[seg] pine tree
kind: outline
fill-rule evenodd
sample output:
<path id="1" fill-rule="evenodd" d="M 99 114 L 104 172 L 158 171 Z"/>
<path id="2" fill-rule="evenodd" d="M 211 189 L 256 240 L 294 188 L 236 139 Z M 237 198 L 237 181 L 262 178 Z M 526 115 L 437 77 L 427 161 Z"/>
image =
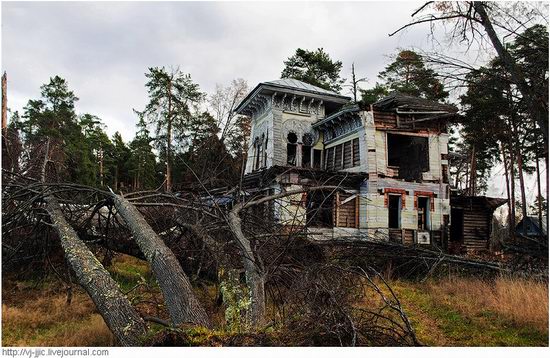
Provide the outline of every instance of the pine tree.
<path id="1" fill-rule="evenodd" d="M 79 99 L 69 90 L 67 82 L 59 76 L 51 77 L 49 83 L 41 86 L 41 98 L 37 100 L 29 100 L 24 109 L 22 128 L 25 144 L 30 151 L 41 144 L 48 137 L 56 149 L 52 154 L 51 160 L 55 162 L 59 179 L 89 185 L 96 185 L 96 180 L 94 162 L 90 146 L 83 133 L 75 111 L 75 102 Z"/>
<path id="2" fill-rule="evenodd" d="M 329 90 L 338 92 L 342 89 L 342 85 L 346 80 L 340 78 L 340 72 L 342 68 L 342 61 L 333 61 L 323 48 L 319 48 L 315 51 L 311 51 L 298 48 L 293 56 L 289 57 L 284 63 L 285 67 L 281 74 L 281 78 L 292 78 Z"/>
<path id="3" fill-rule="evenodd" d="M 128 161 L 128 171 L 132 184 L 133 190 L 154 189 L 157 185 L 157 164 L 155 155 L 151 144 L 153 140 L 151 137 L 143 116 L 140 116 L 135 137 L 129 144 L 130 152 L 130 157 Z"/>
<path id="4" fill-rule="evenodd" d="M 383 71 L 379 73 L 379 78 L 382 80 L 389 91 L 395 91 L 432 100 L 440 101 L 448 97 L 449 93 L 445 91 L 444 86 L 438 79 L 435 71 L 426 67 L 422 56 L 411 50 L 403 50 L 396 55 L 395 60 L 386 67 Z"/>
<path id="5" fill-rule="evenodd" d="M 119 189 L 130 187 L 132 185 L 129 162 L 132 155 L 131 149 L 124 142 L 120 133 L 116 131 L 112 138 L 112 142 L 113 144 L 111 153 L 109 153 L 112 160 L 111 171 L 111 175 L 113 179 L 113 187 Z"/>
<path id="6" fill-rule="evenodd" d="M 199 86 L 193 82 L 190 75 L 182 73 L 179 69 L 168 71 L 163 67 L 149 68 L 149 72 L 145 75 L 148 80 L 146 86 L 148 91 L 149 101 L 143 112 L 135 111 L 140 115 L 146 116 L 148 120 L 156 125 L 156 136 L 157 144 L 159 148 L 166 166 L 165 177 L 165 188 L 169 193 L 172 189 L 173 143 L 175 137 L 181 142 L 186 135 L 186 130 L 191 114 L 190 108 L 192 104 L 200 101 L 204 98 L 204 94 L 199 90 Z"/>

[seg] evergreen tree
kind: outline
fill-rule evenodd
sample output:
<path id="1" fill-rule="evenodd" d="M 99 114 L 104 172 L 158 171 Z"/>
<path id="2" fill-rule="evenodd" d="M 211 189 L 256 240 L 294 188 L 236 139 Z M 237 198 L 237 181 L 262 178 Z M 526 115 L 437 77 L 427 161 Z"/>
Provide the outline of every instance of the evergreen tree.
<path id="1" fill-rule="evenodd" d="M 162 168 L 157 168 L 156 158 L 151 144 L 153 140 L 151 137 L 143 116 L 140 116 L 135 137 L 130 143 L 129 147 L 130 151 L 130 157 L 128 161 L 128 173 L 131 179 L 133 189 L 135 190 L 154 189 L 160 181 L 157 180 L 157 172 L 162 172 Z"/>
<path id="2" fill-rule="evenodd" d="M 56 149 L 52 154 L 52 159 L 55 163 L 61 180 L 90 185 L 95 185 L 96 181 L 94 163 L 89 144 L 82 132 L 75 110 L 75 102 L 79 99 L 69 90 L 67 82 L 59 76 L 51 77 L 49 83 L 41 86 L 41 98 L 37 100 L 29 100 L 24 110 L 22 129 L 24 133 L 25 145 L 32 148 L 42 144 L 46 137 L 50 139 Z"/>
<path id="3" fill-rule="evenodd" d="M 445 90 L 443 85 L 437 78 L 437 74 L 433 70 L 426 67 L 422 56 L 411 50 L 403 50 L 396 55 L 395 60 L 386 67 L 378 76 L 383 82 L 388 92 L 396 91 L 407 94 L 420 97 L 431 100 L 441 101 L 448 97 L 449 93 Z M 381 92 L 380 87 L 377 92 Z"/>
<path id="4" fill-rule="evenodd" d="M 156 140 L 163 159 L 166 165 L 166 183 L 165 187 L 166 191 L 171 191 L 172 185 L 172 174 L 173 152 L 172 148 L 174 137 L 181 141 L 184 139 L 191 115 L 190 105 L 200 101 L 204 98 L 204 94 L 200 92 L 198 85 L 193 82 L 190 75 L 182 73 L 179 69 L 168 71 L 163 67 L 149 68 L 149 72 L 145 75 L 148 80 L 146 86 L 148 91 L 149 101 L 143 112 L 136 111 L 139 115 L 146 116 L 148 120 L 156 125 Z"/>
<path id="5" fill-rule="evenodd" d="M 365 89 L 360 89 L 361 97 L 361 102 L 365 105 L 369 105 L 374 103 L 380 100 L 389 94 L 388 88 L 384 85 L 377 82 L 375 86 L 371 89 L 363 90 Z"/>
<path id="6" fill-rule="evenodd" d="M 130 172 L 130 159 L 132 155 L 131 148 L 125 144 L 120 133 L 116 131 L 112 138 L 112 150 L 109 154 L 112 159 L 111 171 L 111 175 L 113 179 L 113 187 L 119 189 L 131 187 L 132 183 Z"/>
<path id="7" fill-rule="evenodd" d="M 111 176 L 112 158 L 111 154 L 113 145 L 105 131 L 105 126 L 99 117 L 89 114 L 80 115 L 80 125 L 93 159 L 95 176 L 96 180 L 96 185 L 104 186 L 111 182 Z"/>
<path id="8" fill-rule="evenodd" d="M 311 51 L 298 48 L 293 56 L 289 57 L 284 63 L 285 67 L 281 74 L 281 78 L 292 78 L 329 90 L 338 92 L 342 89 L 342 85 L 346 80 L 340 78 L 340 72 L 342 68 L 342 61 L 333 61 L 323 48 L 319 48 L 315 51 Z"/>

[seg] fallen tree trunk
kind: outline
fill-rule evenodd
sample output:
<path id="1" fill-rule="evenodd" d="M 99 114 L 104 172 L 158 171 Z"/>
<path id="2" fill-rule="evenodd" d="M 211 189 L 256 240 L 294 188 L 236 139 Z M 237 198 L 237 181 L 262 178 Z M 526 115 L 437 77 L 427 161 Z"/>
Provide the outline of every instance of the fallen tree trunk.
<path id="1" fill-rule="evenodd" d="M 102 317 L 121 345 L 126 346 L 138 346 L 147 331 L 145 323 L 107 271 L 83 242 L 79 238 L 75 231 L 66 220 L 58 202 L 53 196 L 47 194 L 44 198 L 47 212 L 58 235 L 67 261 L 69 265 L 75 273 L 79 283 L 86 291 L 92 299 Z M 45 148 L 41 172 L 41 182 L 46 182 L 46 169 L 49 161 L 50 139 L 48 138 Z"/>
<path id="2" fill-rule="evenodd" d="M 112 195 L 115 207 L 128 226 L 135 240 L 152 269 L 163 295 L 173 324 L 180 325 L 184 323 L 191 323 L 207 327 L 211 326 L 207 314 L 194 293 L 188 277 L 184 272 L 173 252 L 169 249 L 163 241 L 155 232 L 136 208 L 126 199 L 113 193 Z"/>
<path id="3" fill-rule="evenodd" d="M 56 199 L 49 196 L 44 199 L 47 205 L 47 210 L 58 235 L 68 263 L 75 273 L 79 283 L 91 297 L 102 317 L 121 345 L 126 346 L 138 346 L 146 332 L 146 327 L 145 323 L 138 313 L 120 290 L 118 285 L 89 249 L 78 237 L 75 231 L 67 222 Z"/>

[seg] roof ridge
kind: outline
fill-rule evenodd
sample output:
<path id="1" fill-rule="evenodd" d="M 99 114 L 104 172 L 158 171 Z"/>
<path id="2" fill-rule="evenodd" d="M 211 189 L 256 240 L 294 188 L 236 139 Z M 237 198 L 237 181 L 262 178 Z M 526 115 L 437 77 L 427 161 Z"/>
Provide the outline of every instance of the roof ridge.
<path id="1" fill-rule="evenodd" d="M 284 78 L 264 82 L 263 83 L 267 84 L 271 84 L 282 85 L 286 87 L 298 88 L 304 90 L 315 91 L 321 93 L 340 96 L 344 96 L 337 92 L 320 87 L 294 78 Z"/>

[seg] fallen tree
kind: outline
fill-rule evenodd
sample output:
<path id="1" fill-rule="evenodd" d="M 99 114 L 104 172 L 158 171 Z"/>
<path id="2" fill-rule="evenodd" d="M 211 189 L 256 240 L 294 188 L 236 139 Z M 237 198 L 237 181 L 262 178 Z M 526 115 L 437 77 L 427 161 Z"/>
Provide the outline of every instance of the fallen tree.
<path id="1" fill-rule="evenodd" d="M 67 222 L 57 200 L 52 196 L 45 193 L 44 201 L 53 226 L 57 233 L 67 261 L 76 276 L 79 283 L 91 297 L 102 317 L 119 342 L 125 346 L 138 346 L 146 333 L 146 326 L 143 320 L 128 300 L 122 293 L 118 285 L 89 249 L 79 238 L 75 231 Z M 41 179 L 45 183 L 47 162 L 49 162 L 50 140 L 48 139 L 46 144 Z"/>
<path id="2" fill-rule="evenodd" d="M 149 263 L 163 294 L 173 324 L 178 325 L 189 323 L 210 327 L 211 325 L 204 309 L 193 292 L 189 280 L 172 251 L 164 243 L 134 206 L 126 199 L 113 193 L 112 195 L 114 204 L 120 215 L 124 218 L 144 256 Z"/>

